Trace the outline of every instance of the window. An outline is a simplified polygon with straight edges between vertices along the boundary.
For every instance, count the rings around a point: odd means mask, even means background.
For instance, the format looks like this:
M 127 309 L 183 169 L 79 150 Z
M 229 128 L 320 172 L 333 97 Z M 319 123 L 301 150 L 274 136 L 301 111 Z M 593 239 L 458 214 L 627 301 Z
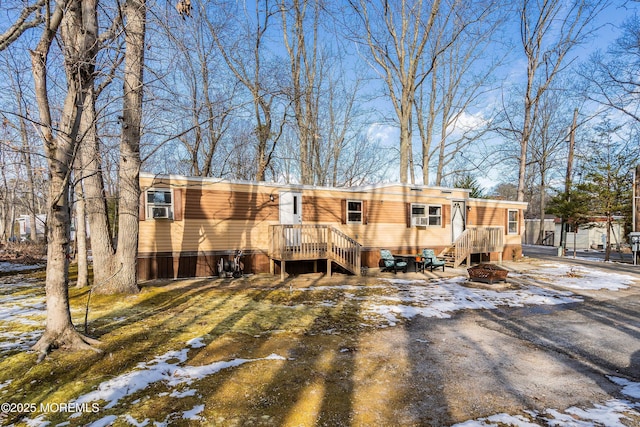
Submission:
M 160 219 L 164 218 L 169 219 L 173 219 L 172 193 L 170 189 L 163 190 L 153 189 L 147 191 L 147 218 L 152 219 Z
M 437 226 L 441 225 L 441 218 L 442 214 L 441 213 L 442 209 L 441 206 L 430 206 L 429 205 L 428 210 L 429 225 L 437 225 Z
M 508 234 L 518 234 L 519 225 L 517 224 L 519 223 L 518 218 L 518 210 L 508 210 Z
M 347 200 L 347 223 L 363 223 L 363 205 L 362 201 L 354 200 Z
M 437 205 L 411 204 L 411 221 L 412 225 L 417 226 L 437 226 L 441 225 L 442 221 L 442 206 Z

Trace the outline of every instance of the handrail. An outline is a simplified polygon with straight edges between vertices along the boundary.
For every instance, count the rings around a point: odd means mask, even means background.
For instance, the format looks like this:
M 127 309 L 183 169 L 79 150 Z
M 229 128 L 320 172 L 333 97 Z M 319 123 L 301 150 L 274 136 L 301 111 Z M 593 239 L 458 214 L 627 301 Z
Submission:
M 493 227 L 476 227 L 467 229 L 453 242 L 455 259 L 454 262 L 454 267 L 459 266 L 471 253 L 479 253 L 502 252 L 504 249 L 504 227 L 499 226 Z
M 341 231 L 330 225 L 312 224 L 296 224 L 292 225 L 270 225 L 270 257 L 275 259 L 286 260 L 328 259 L 339 264 L 356 275 L 360 275 L 362 245 Z

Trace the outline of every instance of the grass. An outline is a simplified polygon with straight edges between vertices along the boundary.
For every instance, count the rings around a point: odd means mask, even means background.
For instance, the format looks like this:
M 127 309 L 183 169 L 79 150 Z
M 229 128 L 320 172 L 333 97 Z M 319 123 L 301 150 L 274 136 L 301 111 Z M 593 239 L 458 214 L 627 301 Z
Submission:
M 70 418 L 68 412 L 45 413 L 45 419 L 53 425 L 64 422 L 74 425 L 85 425 L 108 415 L 118 416 L 113 425 L 132 425 L 123 417 L 127 414 L 139 422 L 146 420 L 174 425 L 200 425 L 198 421 L 183 419 L 184 413 L 203 403 L 202 425 L 321 425 L 352 424 L 355 416 L 364 422 L 370 415 L 365 398 L 359 408 L 353 408 L 359 374 L 367 381 L 375 377 L 374 385 L 369 392 L 386 393 L 384 384 L 393 378 L 393 372 L 384 373 L 379 364 L 386 361 L 376 357 L 363 357 L 360 340 L 374 329 L 363 315 L 358 297 L 383 292 L 383 288 L 360 286 L 346 291 L 339 287 L 321 287 L 316 290 L 299 289 L 313 284 L 313 279 L 307 278 L 291 283 L 276 282 L 270 275 L 236 280 L 186 280 L 143 284 L 140 294 L 128 296 L 91 296 L 88 333 L 101 341 L 101 353 L 55 351 L 40 364 L 35 364 L 36 355 L 23 351 L 6 352 L 0 363 L 0 401 L 13 403 L 56 404 L 71 402 L 79 396 L 93 391 L 102 383 L 133 370 L 168 351 L 185 349 L 187 341 L 200 336 L 206 347 L 189 349 L 188 360 L 183 365 L 196 366 L 237 359 L 260 359 L 274 353 L 287 360 L 259 360 L 222 370 L 203 379 L 173 387 L 164 382 L 157 382 L 124 398 L 113 408 L 105 408 L 107 402 L 100 402 L 100 411 Z M 73 321 L 79 330 L 83 329 L 88 289 L 69 289 Z M 34 417 L 39 414 L 10 413 L 3 422 L 21 424 L 22 416 Z M 36 276 L 34 288 L 17 290 L 38 295 L 41 276 Z

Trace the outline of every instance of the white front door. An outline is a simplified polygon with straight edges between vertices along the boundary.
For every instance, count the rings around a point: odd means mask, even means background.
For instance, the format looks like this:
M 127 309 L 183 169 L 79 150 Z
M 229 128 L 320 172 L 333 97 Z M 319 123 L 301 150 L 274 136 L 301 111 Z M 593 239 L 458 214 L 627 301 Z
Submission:
M 453 201 L 452 204 L 452 215 L 451 219 L 452 229 L 452 241 L 454 242 L 464 231 L 466 226 L 465 213 L 466 213 L 465 204 L 463 201 Z
M 298 192 L 287 192 L 281 192 L 279 196 L 280 203 L 279 201 L 280 224 L 285 225 L 298 225 L 302 223 L 302 195 Z M 285 244 L 290 247 L 299 246 L 301 241 L 301 229 L 297 228 L 285 228 L 284 233 Z
M 291 192 L 281 192 L 279 199 L 280 224 L 284 224 L 288 225 L 295 224 L 302 224 L 302 195 L 298 192 Z

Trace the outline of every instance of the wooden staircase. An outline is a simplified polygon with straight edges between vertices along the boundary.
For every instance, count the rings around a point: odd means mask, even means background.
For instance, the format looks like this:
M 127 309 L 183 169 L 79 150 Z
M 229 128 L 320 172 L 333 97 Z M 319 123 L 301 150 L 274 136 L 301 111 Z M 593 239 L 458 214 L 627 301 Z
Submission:
M 500 262 L 504 248 L 504 227 L 480 227 L 468 228 L 457 238 L 453 244 L 442 251 L 438 256 L 446 261 L 446 265 L 454 268 L 466 261 L 467 265 L 470 265 L 471 254 L 484 253 L 499 253 Z
M 456 259 L 455 254 L 455 246 L 453 245 L 444 249 L 437 257 L 445 261 L 445 266 L 448 267 L 452 268 L 456 267 L 455 263 Z
M 361 275 L 361 253 L 362 245 L 339 230 L 329 225 L 310 225 L 270 225 L 270 248 L 269 255 L 271 262 L 271 270 L 274 271 L 273 260 L 281 261 L 281 274 L 284 278 L 286 261 L 327 260 L 327 274 L 331 276 L 331 264 L 335 263 L 349 272 L 357 276 Z

